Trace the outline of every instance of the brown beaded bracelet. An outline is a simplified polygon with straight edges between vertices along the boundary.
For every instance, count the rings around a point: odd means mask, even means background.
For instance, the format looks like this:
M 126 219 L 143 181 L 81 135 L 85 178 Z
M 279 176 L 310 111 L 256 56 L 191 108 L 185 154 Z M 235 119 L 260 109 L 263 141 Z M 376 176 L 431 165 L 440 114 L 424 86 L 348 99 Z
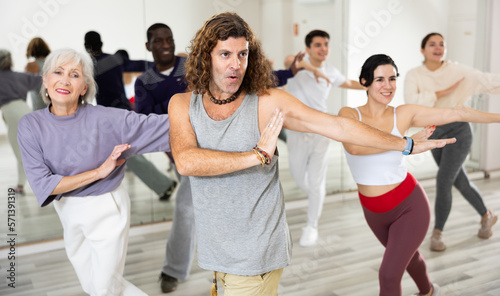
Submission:
M 262 164 L 262 166 L 269 165 L 271 164 L 271 160 L 268 154 L 264 150 L 257 146 L 256 145 L 253 149 L 256 153 Z

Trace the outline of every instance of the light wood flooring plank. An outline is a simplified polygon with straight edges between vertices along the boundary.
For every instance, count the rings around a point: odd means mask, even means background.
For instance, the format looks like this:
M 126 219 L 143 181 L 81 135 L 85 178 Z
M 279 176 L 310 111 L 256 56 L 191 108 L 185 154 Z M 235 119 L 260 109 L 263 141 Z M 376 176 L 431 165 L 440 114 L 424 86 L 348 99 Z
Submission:
M 369 229 L 362 215 L 358 200 L 351 198 L 341 201 L 342 197 L 329 195 L 325 204 L 324 213 L 319 225 L 320 239 L 317 246 L 306 248 L 297 245 L 307 213 L 305 208 L 294 208 L 293 202 L 287 203 L 287 215 L 294 244 L 291 265 L 285 269 L 280 285 L 280 295 L 295 296 L 319 296 L 338 295 L 355 296 L 378 295 L 378 270 L 384 249 L 379 243 Z M 431 279 L 441 285 L 441 295 L 496 295 L 500 295 L 500 229 L 496 224 L 494 236 L 487 240 L 479 239 L 477 235 L 480 218 L 471 208 L 464 199 L 454 192 L 455 197 L 452 211 L 444 233 L 448 248 L 445 252 L 436 253 L 429 250 L 429 237 L 424 242 L 420 249 L 426 259 Z M 52 296 L 73 295 L 85 295 L 82 291 L 73 270 L 62 248 L 52 251 L 17 257 L 16 289 L 7 288 L 5 283 L 0 288 L 0 295 L 48 295 Z M 165 230 L 133 235 L 130 240 L 125 272 L 125 277 L 150 295 L 162 295 L 157 278 L 163 262 L 166 242 L 170 222 L 162 222 Z M 192 272 L 188 280 L 180 284 L 177 291 L 168 295 L 175 296 L 189 296 L 208 295 L 210 287 L 212 272 L 200 269 L 194 261 Z M 500 212 L 500 178 L 474 182 L 484 191 L 486 204 L 496 212 Z M 404 295 L 411 295 L 417 291 L 412 279 L 405 273 L 402 284 Z M 3 252 L 0 261 L 3 272 L 7 261 Z M 431 186 L 428 191 L 432 207 L 434 190 Z M 18 254 L 22 254 L 21 247 Z M 0 281 L 5 282 L 5 277 Z

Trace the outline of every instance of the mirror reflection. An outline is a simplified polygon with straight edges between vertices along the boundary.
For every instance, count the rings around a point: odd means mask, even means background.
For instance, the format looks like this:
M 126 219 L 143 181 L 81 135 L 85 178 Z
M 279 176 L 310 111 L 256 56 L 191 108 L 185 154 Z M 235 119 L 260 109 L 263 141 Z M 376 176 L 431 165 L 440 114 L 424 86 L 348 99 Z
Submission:
M 158 75 L 169 76 L 184 58 L 191 40 L 204 21 L 214 14 L 223 11 L 234 11 L 243 17 L 255 31 L 275 71 L 287 70 L 286 58 L 306 51 L 304 60 L 314 67 L 324 67 L 326 63 L 339 72 L 321 94 L 326 97 L 324 111 L 336 115 L 342 106 L 358 106 L 366 103 L 366 93 L 356 84 L 361 66 L 368 56 L 377 53 L 389 54 L 396 62 L 401 74 L 397 82 L 400 89 L 390 104 L 395 107 L 404 103 L 404 81 L 409 70 L 421 65 L 425 58 L 420 49 L 420 42 L 427 33 L 436 31 L 446 36 L 446 59 L 487 72 L 498 71 L 498 65 L 492 64 L 487 44 L 493 44 L 484 31 L 486 10 L 483 1 L 460 1 L 452 6 L 450 1 L 384 1 L 284 0 L 274 1 L 260 0 L 174 1 L 146 0 L 123 3 L 115 0 L 102 2 L 88 1 L 84 3 L 58 0 L 28 1 L 22 6 L 1 0 L 3 7 L 10 7 L 0 13 L 4 33 L 0 38 L 0 45 L 11 52 L 14 72 L 40 73 L 46 53 L 41 49 L 27 54 L 31 41 L 40 36 L 51 51 L 66 47 L 93 52 L 97 60 L 112 56 L 95 71 L 105 73 L 113 62 L 135 61 L 134 65 L 127 66 L 119 82 L 97 81 L 99 94 L 107 94 L 111 100 L 106 103 L 101 102 L 98 94 L 95 104 L 117 107 L 121 104 L 140 113 L 165 113 L 166 105 L 140 102 L 138 111 L 136 98 L 144 94 L 135 86 L 148 87 L 138 77 L 149 69 L 156 69 Z M 128 160 L 122 185 L 129 193 L 131 201 L 131 226 L 172 220 L 180 179 L 169 156 L 163 152 L 154 152 Z M 3 119 L 0 129 L 0 147 L 3 157 L 1 171 L 3 193 L 24 184 L 24 194 L 15 195 L 18 220 L 19 243 L 34 242 L 62 237 L 62 226 L 52 204 L 40 208 L 31 186 L 17 174 L 18 164 L 7 135 L 10 131 L 9 114 L 20 107 L 2 106 Z M 328 140 L 323 162 L 326 166 L 325 188 L 328 195 L 356 190 L 356 186 L 348 169 L 341 144 Z M 494 144 L 488 136 L 495 132 L 495 127 L 474 124 L 472 128 L 474 135 L 471 152 L 465 164 L 467 171 L 491 171 L 500 167 L 490 155 Z M 307 200 L 307 193 L 295 182 L 290 154 L 290 136 L 277 142 L 280 158 L 280 175 L 285 194 L 285 200 Z M 430 152 L 408 157 L 407 167 L 418 180 L 436 177 L 437 167 Z M 35 88 L 26 89 L 26 112 L 46 107 Z M 473 108 L 494 111 L 490 95 L 477 95 L 467 102 Z M 310 50 L 304 41 L 308 33 L 317 29 L 328 32 L 328 38 L 320 37 Z M 152 41 L 146 30 L 156 23 L 168 24 L 169 29 L 162 28 Z M 297 96 L 302 87 L 293 82 L 299 80 L 294 77 L 291 84 L 282 87 Z M 312 168 L 310 172 L 297 167 L 295 175 L 301 180 L 320 169 Z M 313 72 L 301 69 L 303 75 L 314 77 Z M 343 199 L 342 193 L 327 198 Z M 105 92 L 108 86 L 119 93 Z M 5 208 L 8 202 L 3 201 L 0 209 Z M 75 19 L 74 11 L 79 11 L 79 17 Z M 323 178 L 320 173 L 313 181 Z M 297 160 L 301 156 L 293 156 L 292 160 Z M 307 139 L 291 140 L 301 142 Z

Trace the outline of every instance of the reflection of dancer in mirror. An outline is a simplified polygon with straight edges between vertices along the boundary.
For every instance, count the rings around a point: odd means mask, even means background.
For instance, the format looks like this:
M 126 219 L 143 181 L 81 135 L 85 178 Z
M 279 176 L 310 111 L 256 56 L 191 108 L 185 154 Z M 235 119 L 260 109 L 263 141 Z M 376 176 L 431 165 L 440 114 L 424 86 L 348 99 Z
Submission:
M 421 52 L 425 58 L 422 65 L 409 71 L 405 79 L 405 102 L 411 104 L 417 104 L 432 107 L 444 107 L 449 108 L 462 105 L 468 101 L 472 95 L 484 93 L 500 94 L 500 74 L 484 73 L 466 66 L 444 60 L 446 49 L 443 36 L 438 33 L 430 33 L 421 41 Z M 451 210 L 452 200 L 452 187 L 455 186 L 462 195 L 473 207 L 481 217 L 480 228 L 477 235 L 481 238 L 486 239 L 492 235 L 492 227 L 499 217 L 487 208 L 479 191 L 468 179 L 464 164 L 472 146 L 472 130 L 470 124 L 465 122 L 454 122 L 437 127 L 431 138 L 435 139 L 453 137 L 457 138 L 457 144 L 452 145 L 445 148 L 432 150 L 432 154 L 439 168 L 437 173 L 436 181 L 435 221 L 430 248 L 434 251 L 442 251 L 446 249 L 442 233 Z
M 86 53 L 80 53 L 70 49 L 63 49 L 52 52 L 48 57 L 43 69 L 43 92 L 50 107 L 24 115 L 20 122 L 18 138 L 28 179 L 41 207 L 52 202 L 63 226 L 65 250 L 84 291 L 92 295 L 147 295 L 122 277 L 127 251 L 130 222 L 130 199 L 128 193 L 121 185 L 124 176 L 126 160 L 135 155 L 169 150 L 169 123 L 167 115 L 144 115 L 119 108 L 96 106 L 88 103 L 96 94 L 92 58 Z
M 198 246 L 198 262 L 201 268 L 214 271 L 224 285 L 225 295 L 277 295 L 279 281 L 284 268 L 291 262 L 291 240 L 286 219 L 283 191 L 279 181 L 278 153 L 276 146 L 280 130 L 283 126 L 291 130 L 321 134 L 332 139 L 390 150 L 403 151 L 407 145 L 407 141 L 368 126 L 358 121 L 327 114 L 308 107 L 287 92 L 273 88 L 273 77 L 270 65 L 262 50 L 260 43 L 246 22 L 234 13 L 221 13 L 210 18 L 197 33 L 192 41 L 186 65 L 186 78 L 193 93 L 174 94 L 168 106 L 171 126 L 170 136 L 172 151 L 179 174 L 190 176 Z M 414 148 L 420 153 L 453 142 L 453 140 L 419 141 Z
M 438 285 L 432 285 L 426 270 L 426 264 L 418 249 L 425 237 L 430 223 L 430 209 L 427 196 L 422 187 L 407 170 L 401 153 L 365 147 L 344 143 L 346 157 L 353 177 L 358 187 L 359 195 L 366 221 L 378 239 L 386 247 L 379 273 L 380 295 L 401 295 L 401 279 L 406 269 L 419 289 L 421 295 L 438 295 Z M 360 81 L 367 92 L 368 97 L 366 105 L 355 108 L 345 107 L 338 113 L 342 116 L 358 120 L 401 138 L 410 127 L 423 127 L 433 124 L 441 125 L 456 121 L 479 122 L 483 123 L 500 122 L 500 114 L 487 113 L 464 107 L 448 108 L 432 108 L 414 105 L 401 105 L 396 108 L 389 106 L 395 94 L 398 70 L 393 60 L 387 55 L 374 55 L 366 60 L 361 70 Z M 429 127 L 416 134 L 414 138 L 426 138 L 432 134 L 433 127 Z
M 24 186 L 26 182 L 26 176 L 22 160 L 21 152 L 17 138 L 19 120 L 26 114 L 32 111 L 26 102 L 26 97 L 29 90 L 39 90 L 42 81 L 41 76 L 25 73 L 21 73 L 12 71 L 13 64 L 11 54 L 8 50 L 0 49 L 0 109 L 2 112 L 2 117 L 7 127 L 7 135 L 8 141 L 16 157 L 17 163 L 17 186 L 14 187 L 14 191 L 19 194 L 25 194 Z
M 25 68 L 25 72 L 33 74 L 41 75 L 45 59 L 50 53 L 50 49 L 46 42 L 42 38 L 36 37 L 29 42 L 27 49 L 26 56 L 28 59 L 32 58 L 36 59 L 28 63 Z M 34 110 L 44 109 L 47 105 L 43 100 L 42 96 L 38 90 L 34 91 L 29 92 L 31 98 L 32 108 Z
M 123 74 L 128 72 L 131 73 L 143 72 L 154 64 L 141 60 L 130 60 L 127 55 L 119 52 L 112 55 L 102 52 L 103 43 L 100 34 L 94 31 L 90 31 L 85 34 L 84 41 L 84 45 L 87 51 L 95 60 L 95 80 L 99 90 L 96 96 L 96 101 L 98 105 L 134 110 L 126 95 L 124 84 Z M 127 166 L 138 178 L 159 196 L 159 200 L 168 201 L 174 192 L 177 182 L 163 173 L 150 161 L 145 156 L 141 154 L 128 159 Z
M 302 247 L 311 246 L 316 244 L 318 237 L 318 224 L 321 214 L 326 193 L 326 176 L 328 165 L 328 153 L 330 140 L 320 135 L 308 133 L 297 132 L 287 130 L 287 146 L 289 154 L 289 171 L 297 184 L 308 196 L 308 208 L 307 225 L 303 228 L 303 232 L 299 242 Z M 327 32 L 319 30 L 313 30 L 306 35 L 305 40 L 307 57 L 303 59 L 316 68 L 328 78 L 328 80 L 318 79 L 309 71 L 302 71 L 289 81 L 285 89 L 307 106 L 322 112 L 327 112 L 327 101 L 332 86 L 350 89 L 363 89 L 358 81 L 348 79 L 334 67 L 327 63 L 330 47 L 330 38 Z
M 186 92 L 187 84 L 184 77 L 186 57 L 175 55 L 175 42 L 170 27 L 161 23 L 155 23 L 148 28 L 146 34 L 147 38 L 146 49 L 152 53 L 155 65 L 138 77 L 135 83 L 136 103 L 136 112 L 146 114 L 168 114 L 168 104 L 172 96 L 177 93 Z M 160 286 L 163 293 L 168 293 L 177 289 L 179 280 L 184 280 L 188 278 L 195 253 L 195 233 L 194 216 L 189 177 L 180 175 L 174 165 L 172 166 L 179 181 L 176 195 L 173 218 L 173 223 L 167 240 L 166 253 L 160 276 Z M 169 162 L 173 163 L 171 152 L 167 152 Z

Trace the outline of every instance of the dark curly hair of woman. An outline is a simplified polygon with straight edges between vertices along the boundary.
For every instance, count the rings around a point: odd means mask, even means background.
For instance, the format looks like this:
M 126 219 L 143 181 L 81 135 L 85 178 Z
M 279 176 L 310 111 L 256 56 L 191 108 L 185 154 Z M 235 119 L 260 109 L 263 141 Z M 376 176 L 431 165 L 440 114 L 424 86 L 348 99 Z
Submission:
M 185 65 L 186 69 L 186 78 L 189 84 L 189 90 L 193 91 L 198 94 L 204 94 L 209 90 L 209 86 L 211 75 L 211 53 L 219 40 L 224 41 L 231 37 L 236 38 L 244 37 L 248 41 L 249 45 L 248 65 L 240 90 L 249 93 L 254 93 L 258 95 L 266 94 L 269 88 L 276 86 L 277 80 L 272 71 L 272 67 L 263 52 L 260 42 L 256 39 L 255 35 L 249 26 L 241 17 L 234 13 L 228 12 L 224 12 L 214 16 L 206 22 L 191 41 L 188 58 Z

